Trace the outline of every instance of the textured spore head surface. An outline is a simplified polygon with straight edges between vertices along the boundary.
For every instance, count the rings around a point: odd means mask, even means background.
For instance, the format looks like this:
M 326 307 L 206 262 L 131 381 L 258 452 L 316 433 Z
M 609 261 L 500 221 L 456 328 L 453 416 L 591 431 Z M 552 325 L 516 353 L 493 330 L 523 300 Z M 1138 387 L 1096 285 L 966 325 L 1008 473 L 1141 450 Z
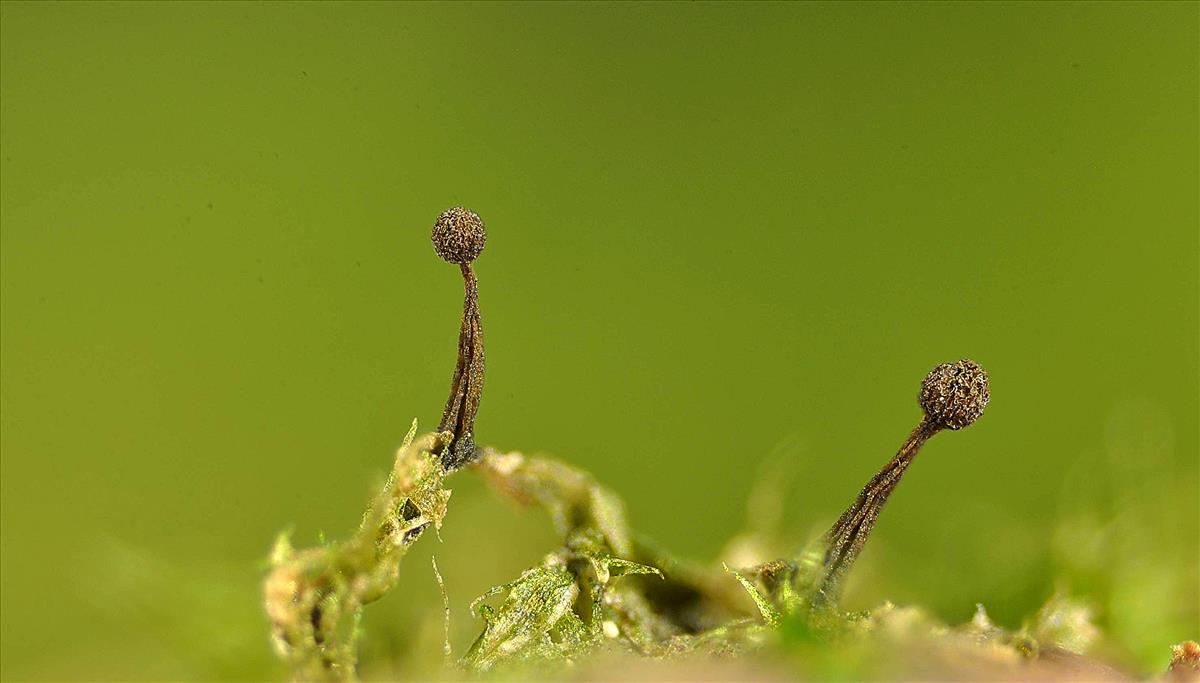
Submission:
M 957 362 L 938 365 L 925 377 L 919 396 L 919 403 L 930 420 L 939 427 L 957 430 L 970 425 L 982 415 L 990 399 L 988 374 L 980 365 L 968 359 L 964 359 Z
M 486 232 L 483 220 L 475 213 L 463 207 L 454 207 L 441 213 L 436 220 L 432 233 L 432 240 L 435 250 L 442 259 L 452 263 L 469 263 L 479 256 L 485 246 Z

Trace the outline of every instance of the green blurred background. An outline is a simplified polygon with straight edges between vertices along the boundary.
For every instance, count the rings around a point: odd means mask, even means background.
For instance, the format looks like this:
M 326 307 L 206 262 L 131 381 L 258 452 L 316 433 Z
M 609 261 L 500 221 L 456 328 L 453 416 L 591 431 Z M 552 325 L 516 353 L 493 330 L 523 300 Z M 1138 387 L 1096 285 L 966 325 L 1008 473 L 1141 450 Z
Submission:
M 298 544 L 351 530 L 413 416 L 434 427 L 453 371 L 462 281 L 433 255 L 428 231 L 440 210 L 463 203 L 486 218 L 491 240 L 478 263 L 489 365 L 478 438 L 500 447 L 555 454 L 590 470 L 626 497 L 633 525 L 685 556 L 711 562 L 746 524 L 746 501 L 757 480 L 774 478 L 786 491 L 778 537 L 797 546 L 825 528 L 916 423 L 918 383 L 934 364 L 970 356 L 991 371 L 994 399 L 978 425 L 934 440 L 888 507 L 848 591 L 851 608 L 888 600 L 925 605 L 957 623 L 983 602 L 998 622 L 1015 628 L 1058 587 L 1091 601 L 1107 634 L 1103 655 L 1149 671 L 1166 665 L 1170 643 L 1200 635 L 1198 611 L 1198 269 L 1198 4 L 1127 4 L 109 4 L 4 2 L 2 25 L 2 674 L 5 679 L 248 679 L 278 677 L 257 592 L 273 535 L 290 526 Z M 554 542 L 541 515 L 508 507 L 466 474 L 450 480 L 456 491 L 441 544 L 428 538 L 403 566 L 399 591 L 366 611 L 364 657 L 377 675 L 404 675 L 440 658 L 440 600 L 426 556 L 436 553 L 449 587 L 459 652 L 477 628 L 464 607 L 470 598 L 535 562 Z

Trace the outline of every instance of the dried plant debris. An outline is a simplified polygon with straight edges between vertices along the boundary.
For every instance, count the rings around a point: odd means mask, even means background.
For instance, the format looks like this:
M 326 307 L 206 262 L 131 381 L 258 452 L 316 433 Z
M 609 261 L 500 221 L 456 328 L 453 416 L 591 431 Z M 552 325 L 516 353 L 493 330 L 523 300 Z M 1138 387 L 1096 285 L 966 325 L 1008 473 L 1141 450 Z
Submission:
M 1200 644 L 1194 641 L 1186 641 L 1172 647 L 1172 659 L 1166 677 L 1169 681 L 1181 683 L 1194 683 L 1200 680 Z

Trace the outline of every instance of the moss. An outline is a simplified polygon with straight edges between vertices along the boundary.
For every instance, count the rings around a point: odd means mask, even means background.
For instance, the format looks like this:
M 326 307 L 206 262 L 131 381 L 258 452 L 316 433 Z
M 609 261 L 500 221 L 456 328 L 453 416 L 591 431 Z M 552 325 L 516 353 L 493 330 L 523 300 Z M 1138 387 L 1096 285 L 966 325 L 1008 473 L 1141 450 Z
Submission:
M 417 426 L 415 420 L 395 458 L 394 466 L 382 490 L 363 515 L 361 525 L 349 539 L 302 550 L 294 550 L 286 533 L 278 538 L 271 554 L 271 569 L 264 583 L 264 598 L 276 652 L 291 669 L 294 678 L 306 680 L 350 679 L 355 676 L 357 642 L 362 607 L 381 597 L 396 584 L 399 564 L 410 548 L 430 527 L 441 528 L 451 492 L 443 487 L 443 470 L 440 459 L 432 454 L 441 437 L 432 433 L 415 439 Z
M 561 676 L 563 670 L 614 657 L 679 662 L 705 656 L 734 657 L 752 652 L 793 672 L 817 678 L 892 676 L 910 674 L 1029 676 L 1114 675 L 1114 671 L 1083 655 L 1098 636 L 1086 603 L 1057 594 L 1015 634 L 993 625 L 982 605 L 968 624 L 949 628 L 918 608 L 887 604 L 865 613 L 843 613 L 819 594 L 823 571 L 820 545 L 811 546 L 799 555 L 746 568 L 710 568 L 680 561 L 641 538 L 628 526 L 623 500 L 585 472 L 553 459 L 484 449 L 481 458 L 463 471 L 485 478 L 501 496 L 545 510 L 558 535 L 559 545 L 512 581 L 495 587 L 471 603 L 471 613 L 482 620 L 481 632 L 465 654 L 451 665 L 463 672 Z M 442 527 L 450 497 L 437 449 L 445 444 L 446 434 L 417 435 L 415 422 L 397 455 L 390 476 L 349 539 L 297 551 L 282 534 L 275 545 L 263 592 L 276 650 L 298 680 L 342 680 L 355 678 L 362 608 L 394 588 L 400 561 L 427 530 Z

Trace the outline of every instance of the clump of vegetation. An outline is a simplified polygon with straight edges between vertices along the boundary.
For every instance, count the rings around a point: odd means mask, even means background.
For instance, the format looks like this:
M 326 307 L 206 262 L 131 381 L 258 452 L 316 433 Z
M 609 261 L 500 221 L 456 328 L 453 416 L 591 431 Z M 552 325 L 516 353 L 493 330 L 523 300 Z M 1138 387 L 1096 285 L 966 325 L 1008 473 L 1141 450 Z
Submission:
M 276 649 L 298 680 L 352 679 L 355 675 L 356 649 L 362 607 L 380 598 L 396 584 L 400 562 L 410 548 L 430 526 L 441 528 L 451 492 L 443 487 L 444 465 L 434 452 L 442 443 L 438 434 L 428 434 L 417 438 L 415 421 L 396 456 L 394 466 L 380 494 L 368 508 L 357 531 L 348 540 L 296 551 L 286 534 L 279 537 L 271 554 L 272 569 L 264 585 L 266 610 L 272 625 L 272 639 Z
M 800 555 L 744 568 L 702 567 L 671 556 L 629 528 L 621 498 L 585 472 L 557 460 L 480 447 L 472 433 L 483 390 L 484 354 L 477 279 L 470 263 L 481 254 L 487 237 L 483 221 L 475 213 L 457 206 L 439 215 L 432 234 L 438 256 L 461 267 L 466 293 L 451 392 L 437 431 L 418 436 L 415 420 L 396 456 L 390 476 L 348 540 L 296 551 L 285 534 L 277 540 L 263 591 L 275 649 L 297 680 L 354 680 L 362 609 L 395 587 L 400 561 L 428 529 L 441 529 L 451 497 L 444 480 L 460 470 L 484 477 L 501 496 L 546 511 L 560 541 L 537 565 L 472 601 L 471 612 L 483 621 L 481 633 L 454 665 L 462 671 L 557 675 L 570 666 L 585 679 L 597 661 L 611 666 L 613 658 L 685 666 L 696 658 L 711 657 L 746 662 L 752 671 L 783 671 L 819 679 L 888 677 L 1123 680 L 1128 675 L 1084 655 L 1098 636 L 1087 604 L 1057 594 L 1015 633 L 993 625 L 982 604 L 969 624 L 949 627 L 918 608 L 886 604 L 866 613 L 846 613 L 838 607 L 839 590 L 888 499 L 924 443 L 940 431 L 963 429 L 981 417 L 990 399 L 988 375 L 980 365 L 967 359 L 936 366 L 925 379 L 917 398 L 924 414 L 895 456 L 869 482 L 823 538 Z M 1200 646 L 1189 642 L 1176 646 L 1168 678 L 1181 681 L 1200 678 Z M 751 651 L 761 657 L 737 657 Z

